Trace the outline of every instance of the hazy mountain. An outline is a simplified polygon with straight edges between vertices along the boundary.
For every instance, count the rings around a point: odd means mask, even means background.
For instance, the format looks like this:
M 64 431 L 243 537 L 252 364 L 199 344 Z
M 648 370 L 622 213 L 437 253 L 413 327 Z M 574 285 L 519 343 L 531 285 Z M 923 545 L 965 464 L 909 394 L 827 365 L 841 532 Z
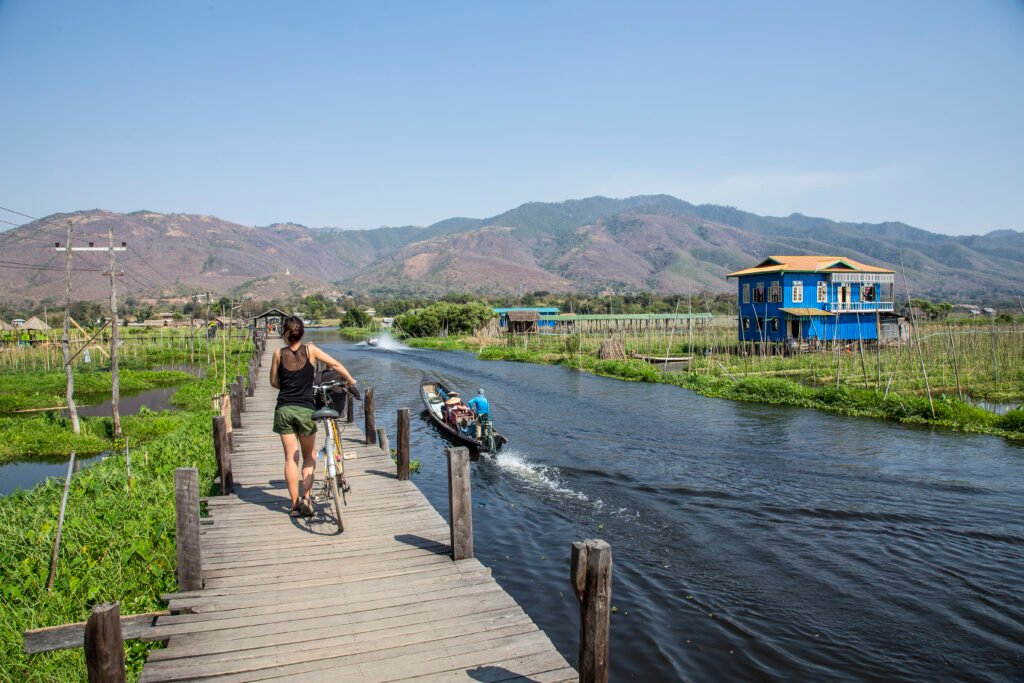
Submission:
M 730 207 L 691 204 L 664 194 L 616 199 L 599 197 L 555 203 L 529 203 L 488 219 L 450 218 L 427 227 L 391 227 L 368 230 L 319 229 L 293 224 L 248 227 L 208 216 L 138 212 L 126 215 L 95 210 L 62 215 L 0 233 L 0 282 L 9 300 L 59 300 L 63 293 L 63 255 L 53 250 L 53 241 L 64 241 L 60 225 L 70 218 L 76 225 L 76 246 L 91 240 L 103 245 L 108 224 L 113 226 L 116 241 L 128 241 L 130 250 L 119 257 L 127 291 L 247 293 L 260 297 L 349 290 L 376 293 L 439 295 L 453 290 L 495 294 L 525 291 L 733 291 L 734 284 L 725 280 L 727 272 L 754 264 L 768 254 L 837 254 L 905 271 L 912 295 L 971 301 L 1012 300 L 1023 289 L 1024 233 L 1007 229 L 970 237 L 941 235 L 900 223 L 847 223 L 795 214 L 785 217 L 764 217 Z M 106 281 L 98 272 L 108 263 L 104 253 L 75 254 L 75 296 L 94 300 L 106 296 Z

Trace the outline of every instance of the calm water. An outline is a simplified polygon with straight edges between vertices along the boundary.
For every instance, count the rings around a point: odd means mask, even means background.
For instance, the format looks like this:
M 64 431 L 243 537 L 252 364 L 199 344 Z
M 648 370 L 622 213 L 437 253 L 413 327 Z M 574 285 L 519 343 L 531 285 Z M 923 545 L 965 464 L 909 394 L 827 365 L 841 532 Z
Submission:
M 578 607 L 567 581 L 571 541 L 600 536 L 612 545 L 614 557 L 612 660 L 613 680 L 774 681 L 1014 681 L 1024 677 L 1024 449 L 999 439 L 924 430 L 797 409 L 707 399 L 674 387 L 620 382 L 555 367 L 480 361 L 465 353 L 370 348 L 320 338 L 326 349 L 341 358 L 365 387 L 375 386 L 379 422 L 394 440 L 395 410 L 406 406 L 419 416 L 418 383 L 428 374 L 467 391 L 484 385 L 498 426 L 511 442 L 495 461 L 473 463 L 475 549 L 478 557 L 575 665 Z M 417 418 L 412 421 L 412 453 L 423 465 L 414 480 L 439 511 L 448 514 L 443 441 L 429 423 Z

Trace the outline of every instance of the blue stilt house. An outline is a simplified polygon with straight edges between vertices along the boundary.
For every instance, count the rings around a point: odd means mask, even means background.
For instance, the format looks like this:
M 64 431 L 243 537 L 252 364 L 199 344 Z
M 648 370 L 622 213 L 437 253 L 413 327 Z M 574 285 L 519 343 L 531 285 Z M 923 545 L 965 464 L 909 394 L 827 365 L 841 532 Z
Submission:
M 884 339 L 899 336 L 897 319 L 894 313 L 894 271 L 864 264 L 843 256 L 771 256 L 753 267 L 731 273 L 726 278 L 737 278 L 739 307 L 738 336 L 740 341 L 796 344 Z

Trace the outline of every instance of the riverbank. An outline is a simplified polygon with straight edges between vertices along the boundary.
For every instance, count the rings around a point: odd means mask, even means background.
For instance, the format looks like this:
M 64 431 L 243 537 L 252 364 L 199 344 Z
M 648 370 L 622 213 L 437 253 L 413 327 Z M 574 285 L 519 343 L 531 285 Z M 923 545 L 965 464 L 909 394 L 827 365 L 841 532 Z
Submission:
M 733 400 L 812 408 L 845 415 L 878 418 L 974 433 L 989 434 L 1024 442 L 1024 407 L 999 415 L 949 395 L 933 395 L 931 403 L 926 395 L 886 392 L 847 386 L 811 386 L 786 377 L 751 375 L 738 377 L 706 372 L 665 372 L 642 360 L 601 360 L 587 353 L 573 354 L 487 343 L 477 338 L 423 338 L 405 340 L 409 346 L 442 350 L 474 351 L 481 360 L 502 360 L 568 366 L 596 374 L 631 381 L 667 383 L 694 391 L 705 396 Z
M 25 630 L 86 620 L 93 603 L 118 600 L 122 615 L 163 609 L 160 594 L 175 591 L 175 527 L 173 470 L 177 467 L 198 467 L 201 497 L 215 492 L 216 467 L 211 436 L 211 397 L 221 390 L 220 378 L 200 379 L 182 372 L 187 379 L 171 399 L 178 411 L 146 412 L 123 419 L 124 432 L 131 437 L 131 487 L 129 491 L 126 464 L 122 449 L 73 475 L 53 593 L 46 592 L 46 581 L 64 481 L 55 477 L 33 488 L 0 498 L 0 570 L 5 578 L 0 588 L 0 680 L 80 681 L 86 678 L 81 648 L 27 656 L 21 651 L 22 635 Z M 129 680 L 136 680 L 147 652 L 159 644 L 126 641 Z M 228 353 L 228 375 L 244 374 L 250 346 L 242 343 Z M 49 431 L 69 434 L 70 429 L 54 423 Z M 95 418 L 86 424 L 94 424 L 104 425 L 110 418 Z M 0 431 L 7 442 L 12 434 Z

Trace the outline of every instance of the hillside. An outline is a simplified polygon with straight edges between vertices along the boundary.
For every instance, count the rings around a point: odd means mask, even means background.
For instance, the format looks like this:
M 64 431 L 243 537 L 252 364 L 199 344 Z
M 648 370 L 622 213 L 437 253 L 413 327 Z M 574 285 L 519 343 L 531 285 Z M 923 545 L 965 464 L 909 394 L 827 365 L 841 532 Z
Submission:
M 529 203 L 488 219 L 451 218 L 424 228 L 413 226 L 367 230 L 317 229 L 291 223 L 252 228 L 209 216 L 140 212 L 120 214 L 96 210 L 53 216 L 0 234 L 0 281 L 6 301 L 61 301 L 63 294 L 63 254 L 52 249 L 55 241 L 63 242 L 62 224 L 74 221 L 77 247 L 91 240 L 103 246 L 108 225 L 113 227 L 116 242 L 128 241 L 129 251 L 119 256 L 119 266 L 127 269 L 126 292 L 169 295 L 211 290 L 221 295 L 246 294 L 260 298 L 340 291 L 438 295 L 454 291 L 499 294 L 526 291 L 733 291 L 724 274 L 773 254 L 821 253 L 838 254 L 901 270 L 901 257 L 913 295 L 960 301 L 1012 301 L 1022 289 L 1019 274 L 1024 266 L 1024 233 L 1007 229 L 974 236 L 944 236 L 900 223 L 867 224 L 839 222 L 796 214 L 786 217 L 764 217 L 730 207 L 691 204 L 665 194 L 617 199 L 599 197 L 555 203 Z M 74 288 L 78 299 L 103 299 L 108 292 L 100 271 L 107 265 L 105 253 L 75 254 Z

